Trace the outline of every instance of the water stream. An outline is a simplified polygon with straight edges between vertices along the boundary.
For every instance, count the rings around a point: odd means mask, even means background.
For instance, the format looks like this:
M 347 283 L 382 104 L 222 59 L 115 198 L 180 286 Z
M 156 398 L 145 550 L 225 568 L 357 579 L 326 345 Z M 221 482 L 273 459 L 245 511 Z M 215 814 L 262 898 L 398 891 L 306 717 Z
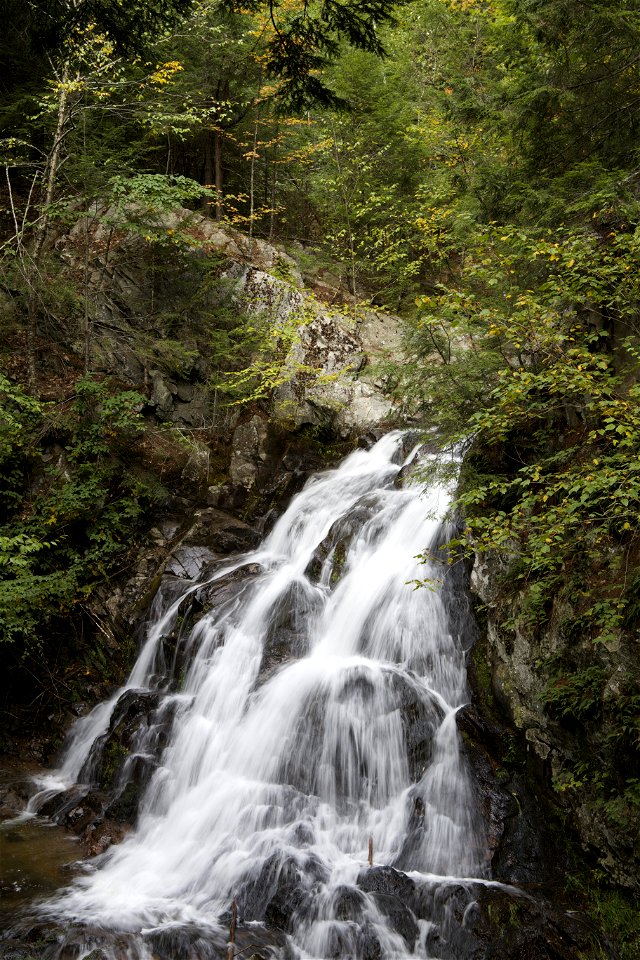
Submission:
M 464 642 L 454 628 L 445 588 L 437 588 L 447 569 L 440 562 L 420 563 L 416 555 L 437 548 L 447 534 L 442 525 L 450 496 L 443 486 L 399 481 L 418 451 L 403 452 L 403 434 L 394 431 L 368 451 L 356 450 L 338 468 L 313 477 L 257 550 L 218 565 L 202 582 L 167 580 L 154 605 L 146 639 L 125 687 L 74 726 L 60 770 L 41 782 L 30 808 L 35 812 L 47 796 L 91 775 L 92 753 L 121 697 L 135 690 L 158 690 L 173 718 L 170 739 L 144 795 L 135 831 L 42 909 L 51 918 L 129 934 L 128 956 L 140 957 L 157 936 L 188 929 L 221 952 L 228 937 L 230 903 L 236 900 L 241 924 L 276 931 L 270 949 L 282 958 L 438 956 L 428 934 L 436 919 L 418 918 L 396 887 L 402 877 L 423 900 L 444 886 L 487 881 L 485 844 L 458 738 L 455 715 L 467 698 Z M 207 611 L 187 631 L 180 624 L 181 610 L 196 595 Z M 167 663 L 165 637 L 178 636 L 180 656 Z M 153 731 L 147 729 L 136 748 L 141 756 Z M 433 586 L 414 589 L 411 582 L 431 577 Z

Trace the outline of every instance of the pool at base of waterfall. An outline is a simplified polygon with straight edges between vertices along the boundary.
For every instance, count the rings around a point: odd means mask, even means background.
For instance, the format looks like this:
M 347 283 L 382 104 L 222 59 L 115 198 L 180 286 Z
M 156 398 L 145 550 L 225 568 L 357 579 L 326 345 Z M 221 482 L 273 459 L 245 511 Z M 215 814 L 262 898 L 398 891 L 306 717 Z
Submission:
M 69 882 L 77 871 L 77 862 L 81 853 L 78 839 L 67 831 L 44 819 L 34 817 L 24 818 L 17 817 L 0 823 L 0 922 L 7 924 L 35 899 L 50 896 L 64 884 Z

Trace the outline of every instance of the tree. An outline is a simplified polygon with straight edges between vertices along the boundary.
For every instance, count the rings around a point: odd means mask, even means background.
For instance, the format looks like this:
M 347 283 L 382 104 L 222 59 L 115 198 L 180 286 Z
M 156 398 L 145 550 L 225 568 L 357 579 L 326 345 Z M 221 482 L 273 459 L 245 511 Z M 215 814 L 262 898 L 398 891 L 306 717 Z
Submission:
M 638 96 L 640 73 L 637 50 L 640 39 L 640 5 L 636 0 L 622 5 L 613 0 L 587 3 L 571 0 L 511 0 L 508 8 L 514 16 L 516 29 L 536 54 L 517 66 L 515 96 L 519 101 L 519 121 L 526 135 L 526 151 L 531 164 L 547 173 L 562 173 L 574 164 L 596 158 L 613 165 L 626 164 L 630 150 L 634 150 L 640 127 L 640 103 Z
M 26 21 L 21 28 L 31 37 L 31 45 L 37 49 L 43 49 L 50 53 L 57 51 L 70 36 L 89 27 L 108 36 L 119 52 L 139 52 L 160 34 L 175 26 L 189 11 L 192 0 L 147 0 L 143 3 L 108 0 L 28 0 L 26 7 Z
M 385 52 L 379 33 L 380 27 L 393 22 L 394 10 L 404 0 L 322 0 L 318 4 L 305 0 L 278 3 L 274 0 L 246 0 L 220 0 L 221 9 L 231 12 L 247 10 L 261 16 L 267 39 L 264 62 L 267 74 L 278 82 L 278 98 L 290 110 L 301 110 L 313 104 L 336 105 L 342 101 L 321 76 L 323 70 L 336 59 L 344 41 L 356 49 L 370 51 L 381 57 Z

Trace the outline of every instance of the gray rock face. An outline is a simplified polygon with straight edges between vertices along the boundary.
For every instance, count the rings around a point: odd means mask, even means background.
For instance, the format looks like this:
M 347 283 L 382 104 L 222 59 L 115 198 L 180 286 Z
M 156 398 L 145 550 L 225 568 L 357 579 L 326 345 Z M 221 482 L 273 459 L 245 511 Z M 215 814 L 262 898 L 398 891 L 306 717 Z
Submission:
M 295 261 L 282 251 L 264 241 L 250 238 L 189 211 L 177 209 L 156 224 L 170 235 L 179 233 L 194 241 L 183 271 L 168 262 L 158 265 L 145 238 L 108 226 L 118 220 L 114 211 L 104 211 L 98 220 L 81 221 L 56 245 L 71 272 L 77 269 L 78 247 L 92 246 L 95 264 L 88 282 L 96 287 L 92 366 L 97 370 L 107 370 L 148 396 L 149 404 L 160 421 L 198 428 L 228 426 L 209 382 L 206 334 L 193 323 L 185 306 L 202 283 L 197 265 L 210 258 L 221 287 L 241 311 L 257 318 L 267 331 L 266 339 L 273 344 L 275 381 L 271 402 L 267 404 L 269 417 L 291 430 L 313 426 L 330 430 L 342 438 L 353 438 L 383 424 L 393 416 L 394 407 L 385 394 L 384 380 L 371 367 L 377 361 L 400 350 L 399 319 L 357 307 L 329 308 L 305 288 Z M 238 483 L 251 487 L 250 468 Z
M 549 721 L 540 699 L 544 686 L 544 678 L 534 665 L 542 656 L 557 652 L 557 638 L 549 635 L 532 647 L 532 638 L 517 627 L 507 628 L 496 615 L 500 604 L 500 592 L 497 586 L 500 576 L 509 568 L 506 559 L 495 556 L 487 557 L 476 557 L 471 577 L 471 588 L 490 612 L 487 627 L 488 646 L 492 656 L 493 692 L 515 726 L 524 732 L 529 748 L 544 760 L 548 754 L 545 736 Z
M 576 777 L 573 772 L 588 759 L 604 768 L 604 761 L 610 762 L 613 746 L 607 746 L 608 740 L 616 735 L 603 716 L 596 716 L 591 723 L 564 716 L 549 708 L 545 695 L 554 679 L 554 664 L 571 663 L 577 673 L 597 663 L 609 680 L 602 697 L 615 696 L 615 677 L 633 668 L 634 651 L 626 649 L 622 641 L 595 649 L 590 639 L 567 635 L 561 624 L 575 621 L 576 613 L 562 594 L 556 596 L 551 613 L 539 623 L 533 624 L 518 616 L 521 595 L 499 584 L 508 570 L 508 557 L 476 556 L 471 581 L 472 589 L 484 605 L 487 617 L 485 643 L 471 654 L 491 678 L 491 692 L 507 719 L 519 733 L 526 751 L 528 768 L 553 805 L 567 816 L 584 848 L 614 882 L 635 892 L 640 892 L 640 851 L 636 842 L 640 821 L 637 811 L 623 802 L 619 811 L 598 799 L 598 785 L 590 781 L 588 773 Z
M 166 419 L 170 417 L 173 409 L 173 394 L 161 372 L 153 369 L 150 373 L 152 387 L 151 396 L 151 402 L 155 408 L 159 419 Z
M 214 508 L 204 508 L 194 512 L 191 524 L 181 541 L 182 548 L 188 546 L 196 550 L 207 548 L 217 555 L 221 556 L 254 548 L 259 541 L 259 536 L 255 529 L 235 516 Z
M 276 418 L 297 428 L 306 424 L 331 426 L 342 438 L 359 435 L 393 418 L 394 406 L 368 373 L 368 368 L 375 356 L 361 336 L 361 325 L 346 315 L 333 311 L 329 313 L 320 305 L 311 303 L 308 308 L 312 310 L 311 319 L 301 326 L 298 340 L 291 347 L 286 363 L 292 375 L 275 391 L 273 411 Z M 389 318 L 389 326 L 398 326 L 398 320 Z
M 341 438 L 354 437 L 382 424 L 393 416 L 394 406 L 385 395 L 383 382 L 367 372 L 371 363 L 400 348 L 399 322 L 397 318 L 370 311 L 356 317 L 327 307 L 309 294 L 255 266 L 236 262 L 226 269 L 225 275 L 236 283 L 236 299 L 258 317 L 267 318 L 274 336 L 289 345 L 270 407 L 270 417 L 293 430 L 305 426 L 331 428 Z
M 204 567 L 216 559 L 216 555 L 206 546 L 192 546 L 181 543 L 172 553 L 167 564 L 164 569 L 164 573 L 174 576 L 194 580 L 198 578 Z
M 268 434 L 267 426 L 263 418 L 255 415 L 249 421 L 238 426 L 234 432 L 232 442 L 232 451 L 229 472 L 232 483 L 247 489 L 251 488 L 255 483 L 260 466 L 266 461 L 268 455 L 266 446 Z
M 210 452 L 207 446 L 203 444 L 192 442 L 191 449 L 186 463 L 182 471 L 182 479 L 194 485 L 204 488 L 207 484 L 209 476 L 210 456 Z

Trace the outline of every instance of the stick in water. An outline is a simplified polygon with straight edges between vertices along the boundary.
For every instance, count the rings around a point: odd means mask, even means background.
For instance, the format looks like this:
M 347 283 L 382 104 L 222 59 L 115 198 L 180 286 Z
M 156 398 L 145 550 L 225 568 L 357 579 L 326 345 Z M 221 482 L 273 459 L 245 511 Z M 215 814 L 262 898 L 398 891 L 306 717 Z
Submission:
M 368 846 L 368 863 L 371 868 L 373 864 L 373 838 L 374 837 L 370 836 Z
M 227 960 L 233 960 L 234 956 L 235 939 L 237 920 L 237 902 L 234 898 L 232 902 L 231 911 L 231 919 L 229 931 L 229 940 L 227 952 Z

